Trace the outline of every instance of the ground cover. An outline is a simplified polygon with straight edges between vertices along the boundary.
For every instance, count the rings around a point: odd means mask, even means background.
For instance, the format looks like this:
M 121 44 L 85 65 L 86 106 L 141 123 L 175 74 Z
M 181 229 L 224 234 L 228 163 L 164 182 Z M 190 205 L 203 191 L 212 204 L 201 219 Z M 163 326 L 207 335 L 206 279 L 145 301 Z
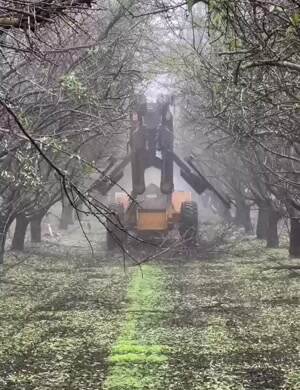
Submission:
M 117 264 L 101 263 L 79 257 L 55 257 L 38 255 L 29 257 L 27 261 L 16 267 L 8 261 L 7 267 L 13 266 L 1 279 L 0 316 L 0 388 L 8 390 L 55 389 L 101 389 L 107 370 L 107 358 L 119 331 L 129 275 Z
M 165 311 L 161 311 L 160 307 L 164 302 L 164 288 L 165 276 L 160 267 L 152 265 L 146 265 L 141 268 L 136 268 L 128 288 L 128 305 L 121 333 L 114 346 L 109 360 L 111 368 L 104 388 L 110 390 L 157 389 L 161 388 L 162 376 L 167 369 L 169 348 L 165 345 L 159 343 L 158 337 L 153 337 L 153 330 L 159 323 Z
M 6 272 L 1 281 L 0 324 L 0 388 L 11 390 L 83 389 L 127 390 L 131 389 L 188 390 L 208 389 L 233 390 L 300 390 L 299 338 L 300 333 L 299 296 L 299 273 L 293 269 L 300 262 L 289 260 L 286 249 L 268 250 L 256 241 L 251 240 L 232 249 L 230 254 L 205 261 L 189 259 L 168 259 L 138 268 L 134 267 L 125 270 L 118 264 L 118 255 L 100 260 L 89 260 L 88 256 L 48 257 L 33 254 L 26 262 Z
M 169 378 L 164 389 L 201 389 L 240 390 L 279 389 L 300 390 L 300 372 L 299 349 L 300 342 L 299 283 L 300 276 L 286 269 L 291 263 L 285 249 L 275 250 L 265 250 L 262 245 L 254 240 L 237 248 L 228 257 L 207 262 L 180 262 L 176 268 L 172 266 L 173 279 L 167 288 L 174 307 L 174 313 L 170 320 L 169 326 L 158 330 L 163 341 L 173 347 L 169 356 Z

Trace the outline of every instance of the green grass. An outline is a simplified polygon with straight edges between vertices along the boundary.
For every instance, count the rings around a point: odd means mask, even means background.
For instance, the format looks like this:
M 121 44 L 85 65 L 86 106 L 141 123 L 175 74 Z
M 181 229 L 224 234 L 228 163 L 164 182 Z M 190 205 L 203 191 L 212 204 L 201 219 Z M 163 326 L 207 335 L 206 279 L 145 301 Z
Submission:
M 156 354 L 167 352 L 169 350 L 165 347 L 160 345 L 137 345 L 132 343 L 132 341 L 126 343 L 126 340 L 121 343 L 116 345 L 112 350 L 113 354 L 118 354 L 135 353 Z
M 157 265 L 147 265 L 141 269 L 131 268 L 126 272 L 110 260 L 101 265 L 75 256 L 60 259 L 32 257 L 2 277 L 0 304 L 0 389 L 15 390 L 80 390 L 147 390 L 300 390 L 300 316 L 299 312 L 300 292 L 300 276 L 287 266 L 299 264 L 299 260 L 290 260 L 286 249 L 266 250 L 260 242 L 248 241 L 234 248 L 228 256 L 208 261 L 164 261 Z
M 137 269 L 133 275 L 129 285 L 127 294 L 128 302 L 127 314 L 122 331 L 113 348 L 109 361 L 112 367 L 106 382 L 105 389 L 110 390 L 124 390 L 137 389 L 160 388 L 160 381 L 159 370 L 156 371 L 157 366 L 161 366 L 167 364 L 168 359 L 167 354 L 170 349 L 163 345 L 156 344 L 156 339 L 150 336 L 146 342 L 141 336 L 146 334 L 159 324 L 160 320 L 160 312 L 156 310 L 163 297 L 164 287 L 164 275 L 160 268 L 153 266 L 145 265 L 142 270 Z

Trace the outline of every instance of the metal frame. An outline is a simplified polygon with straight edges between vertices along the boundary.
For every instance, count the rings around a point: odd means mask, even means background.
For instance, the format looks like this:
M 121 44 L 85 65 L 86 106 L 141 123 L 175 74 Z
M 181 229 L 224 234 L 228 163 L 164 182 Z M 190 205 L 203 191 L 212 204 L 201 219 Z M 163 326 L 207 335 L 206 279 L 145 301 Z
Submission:
M 206 190 L 212 191 L 220 200 L 226 208 L 230 208 L 230 201 L 218 191 L 215 188 L 201 173 L 193 161 L 192 157 L 187 158 L 185 163 L 175 152 L 170 152 L 173 158 L 173 162 L 180 168 L 180 175 L 191 187 L 197 194 L 201 195 Z M 124 170 L 131 161 L 132 153 L 128 153 L 119 163 L 112 166 L 106 171 L 106 177 L 98 180 L 94 188 L 99 191 L 102 195 L 106 195 L 111 188 L 119 182 L 124 175 Z M 152 154 L 145 150 L 145 169 L 153 167 L 161 169 L 162 165 L 162 159 Z

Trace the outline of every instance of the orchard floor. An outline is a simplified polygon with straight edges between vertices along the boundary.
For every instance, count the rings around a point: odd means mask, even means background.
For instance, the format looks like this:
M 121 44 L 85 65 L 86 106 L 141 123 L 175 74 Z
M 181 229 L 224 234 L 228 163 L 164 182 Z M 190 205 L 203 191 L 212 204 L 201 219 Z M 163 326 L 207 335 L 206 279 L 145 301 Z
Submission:
M 30 248 L 27 253 L 16 258 L 9 254 L 1 278 L 0 317 L 0 389 L 11 390 L 68 390 L 132 390 L 136 389 L 177 390 L 199 389 L 240 390 L 279 389 L 300 390 L 300 314 L 299 273 L 288 266 L 300 263 L 289 260 L 286 249 L 266 250 L 260 243 L 251 240 L 233 249 L 230 254 L 213 260 L 196 261 L 192 259 L 154 261 L 141 268 L 129 265 L 124 269 L 122 257 L 117 253 L 107 253 L 100 243 L 97 258 L 93 259 L 88 251 L 83 251 L 77 239 L 67 245 L 53 245 Z

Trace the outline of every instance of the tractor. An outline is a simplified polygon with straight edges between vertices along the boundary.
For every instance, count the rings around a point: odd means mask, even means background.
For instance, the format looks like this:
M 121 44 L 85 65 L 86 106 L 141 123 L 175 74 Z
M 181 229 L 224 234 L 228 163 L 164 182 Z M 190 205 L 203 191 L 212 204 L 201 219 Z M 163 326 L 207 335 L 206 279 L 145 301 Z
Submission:
M 131 169 L 132 189 L 130 195 L 124 192 L 116 193 L 114 202 L 108 206 L 107 223 L 107 249 L 124 246 L 129 234 L 147 240 L 166 238 L 171 231 L 177 230 L 182 238 L 192 244 L 196 243 L 198 232 L 198 207 L 196 202 L 192 200 L 192 192 L 174 191 L 174 163 L 179 167 L 181 176 L 194 191 L 199 195 L 208 189 L 214 192 L 226 207 L 230 207 L 228 200 L 213 187 L 198 170 L 191 157 L 183 161 L 174 151 L 173 115 L 171 109 L 173 98 L 165 97 L 153 103 L 148 103 L 144 100 L 139 101 L 131 115 L 131 128 L 128 154 L 119 162 L 109 165 L 105 171 L 108 178 L 97 181 L 96 189 L 103 195 L 107 195 L 110 189 L 120 181 L 124 174 L 125 167 L 130 164 Z M 155 167 L 161 172 L 160 179 L 160 185 L 145 182 L 145 171 L 151 167 Z

